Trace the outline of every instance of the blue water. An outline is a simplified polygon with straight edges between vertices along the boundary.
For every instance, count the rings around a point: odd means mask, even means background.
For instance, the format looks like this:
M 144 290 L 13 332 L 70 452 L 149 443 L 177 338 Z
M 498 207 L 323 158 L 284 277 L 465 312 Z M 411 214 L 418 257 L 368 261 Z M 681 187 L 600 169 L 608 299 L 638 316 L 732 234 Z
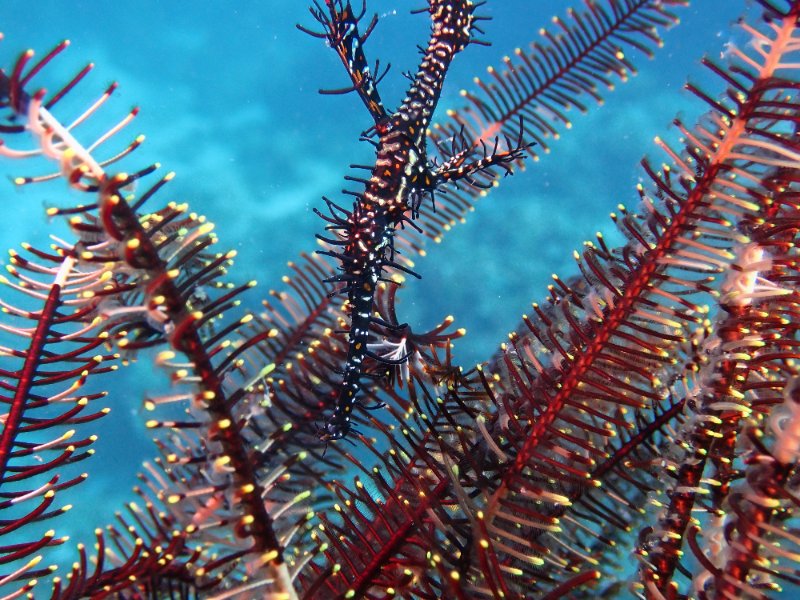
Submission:
M 232 276 L 237 282 L 255 278 L 262 284 L 254 297 L 279 284 L 287 261 L 315 248 L 314 237 L 323 224 L 312 212 L 323 194 L 337 199 L 350 163 L 371 161 L 371 148 L 357 139 L 370 120 L 356 96 L 320 96 L 316 90 L 348 85 L 337 56 L 321 42 L 295 30 L 295 23 L 314 25 L 303 1 L 236 2 L 136 0 L 50 1 L 5 0 L 0 18 L 0 59 L 7 70 L 18 53 L 29 46 L 41 53 L 67 37 L 73 44 L 51 69 L 53 82 L 92 60 L 97 66 L 89 82 L 73 93 L 76 107 L 91 100 L 113 79 L 121 85 L 109 112 L 121 116 L 133 105 L 142 107 L 128 137 L 145 132 L 148 141 L 136 154 L 136 166 L 156 161 L 179 174 L 161 198 L 186 202 L 216 223 L 221 248 L 240 251 Z M 478 203 L 476 212 L 416 265 L 424 280 L 410 283 L 401 295 L 400 318 L 421 329 L 452 313 L 469 334 L 456 348 L 456 359 L 466 367 L 488 358 L 534 300 L 542 300 L 551 273 L 573 274 L 572 250 L 599 231 L 614 232 L 607 215 L 620 203 L 636 206 L 635 185 L 642 175 L 636 164 L 645 153 L 654 154 L 653 135 L 675 136 L 669 125 L 676 114 L 692 123 L 706 108 L 682 89 L 685 80 L 704 81 L 698 59 L 705 53 L 717 57 L 732 40 L 731 25 L 742 10 L 743 0 L 705 0 L 680 13 L 685 24 L 666 36 L 666 46 L 652 62 L 634 58 L 642 74 L 607 97 L 606 105 L 583 117 L 575 115 L 575 125 L 546 157 Z M 140 382 L 153 394 L 164 385 L 145 363 L 118 375 L 108 402 L 113 414 L 98 426 L 97 455 L 80 467 L 93 473 L 78 495 L 97 499 L 100 506 L 91 506 L 74 494 L 63 497 L 77 505 L 59 531 L 85 541 L 129 498 L 137 469 L 154 451 L 142 423 Z M 568 3 L 521 0 L 492 0 L 481 10 L 495 19 L 484 26 L 492 47 L 472 47 L 456 58 L 440 108 L 460 107 L 459 90 L 518 46 L 526 46 L 553 14 L 564 14 Z M 367 47 L 369 57 L 393 64 L 381 92 L 390 108 L 400 101 L 407 83 L 400 73 L 416 70 L 417 46 L 428 39 L 426 16 L 407 14 L 421 1 L 371 0 L 370 6 L 382 19 Z M 30 173 L 24 165 L 0 163 L 1 240 L 5 249 L 27 241 L 45 244 L 50 229 L 43 215 L 43 206 L 69 203 L 76 196 L 32 187 L 16 191 L 5 176 Z M 707 87 L 716 95 L 721 86 L 715 81 Z

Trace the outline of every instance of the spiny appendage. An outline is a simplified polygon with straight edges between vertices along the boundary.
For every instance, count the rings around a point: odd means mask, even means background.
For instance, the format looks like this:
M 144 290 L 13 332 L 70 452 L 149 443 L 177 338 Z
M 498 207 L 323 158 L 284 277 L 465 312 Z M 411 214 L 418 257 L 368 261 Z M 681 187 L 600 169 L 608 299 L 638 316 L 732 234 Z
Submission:
M 321 252 L 341 261 L 340 272 L 325 282 L 345 284 L 333 293 L 347 293 L 350 312 L 350 328 L 348 334 L 348 350 L 343 373 L 343 381 L 338 390 L 334 411 L 320 431 L 320 439 L 325 442 L 341 439 L 347 435 L 351 428 L 350 420 L 353 407 L 357 404 L 363 408 L 372 408 L 359 403 L 357 399 L 362 377 L 366 376 L 363 362 L 368 358 L 386 364 L 402 364 L 407 358 L 390 359 L 374 353 L 368 349 L 371 333 L 376 327 L 394 331 L 402 329 L 406 326 L 385 322 L 374 314 L 375 291 L 379 282 L 384 281 L 383 272 L 386 267 L 410 271 L 395 261 L 393 240 L 395 224 L 386 212 L 375 204 L 358 202 L 350 214 L 328 200 L 331 216 L 322 216 L 330 223 L 328 230 L 342 230 L 342 240 L 333 240 L 318 236 L 322 240 L 343 247 L 342 251 L 327 250 Z
M 366 4 L 364 0 L 360 11 L 356 13 L 349 2 L 344 3 L 340 0 L 326 0 L 326 10 L 316 1 L 310 11 L 312 15 L 322 27 L 322 32 L 317 32 L 298 25 L 300 30 L 314 37 L 325 39 L 328 45 L 335 49 L 343 63 L 352 83 L 349 87 L 319 91 L 324 94 L 340 94 L 356 91 L 377 124 L 388 116 L 377 90 L 377 84 L 388 72 L 388 65 L 381 74 L 379 61 L 372 70 L 363 51 L 363 46 L 378 22 L 375 14 L 364 28 L 359 26 L 366 13 Z
M 395 229 L 406 224 L 417 227 L 412 221 L 417 216 L 422 198 L 433 195 L 438 186 L 463 179 L 470 182 L 477 173 L 499 166 L 508 170 L 508 164 L 521 158 L 523 146 L 514 146 L 507 140 L 508 149 L 500 151 L 496 145 L 490 153 L 486 148 L 477 160 L 470 161 L 476 147 L 457 148 L 453 157 L 438 165 L 428 163 L 426 130 L 437 104 L 447 70 L 454 56 L 469 44 L 475 27 L 474 4 L 467 0 L 428 0 L 432 23 L 432 35 L 417 73 L 400 108 L 390 116 L 386 116 L 376 88 L 377 80 L 370 75 L 362 45 L 374 25 L 373 19 L 364 36 L 358 33 L 358 23 L 365 13 L 354 14 L 350 5 L 339 0 L 329 0 L 327 13 L 318 5 L 311 12 L 323 26 L 324 33 L 309 33 L 326 39 L 338 52 L 358 93 L 367 106 L 375 122 L 372 131 L 377 135 L 375 163 L 368 179 L 348 178 L 365 184 L 363 193 L 347 191 L 357 199 L 351 212 L 326 199 L 329 215 L 314 211 L 329 223 L 325 229 L 335 233 L 332 237 L 317 236 L 334 249 L 321 251 L 339 261 L 341 272 L 327 282 L 344 284 L 336 293 L 347 292 L 351 312 L 347 358 L 333 413 L 320 431 L 322 441 L 343 439 L 351 429 L 350 419 L 360 388 L 361 378 L 365 376 L 364 361 L 368 358 L 387 364 L 402 364 L 408 358 L 390 359 L 372 354 L 367 348 L 370 332 L 376 326 L 397 330 L 403 326 L 383 322 L 373 316 L 375 289 L 385 269 L 396 269 L 420 277 L 396 262 L 393 240 Z

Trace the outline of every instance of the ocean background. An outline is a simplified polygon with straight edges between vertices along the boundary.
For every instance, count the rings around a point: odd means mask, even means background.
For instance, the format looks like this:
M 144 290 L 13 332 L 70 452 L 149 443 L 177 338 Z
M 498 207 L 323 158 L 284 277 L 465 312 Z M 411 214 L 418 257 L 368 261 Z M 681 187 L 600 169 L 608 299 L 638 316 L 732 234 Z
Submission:
M 324 226 L 312 211 L 324 196 L 350 204 L 340 193 L 350 163 L 371 163 L 372 148 L 357 139 L 371 121 L 356 95 L 322 96 L 316 90 L 350 85 L 337 56 L 323 42 L 297 31 L 295 23 L 315 27 L 304 0 L 219 2 L 136 0 L 55 1 L 5 0 L 0 15 L 0 64 L 8 71 L 21 51 L 33 47 L 40 56 L 65 37 L 73 44 L 37 82 L 54 88 L 90 60 L 97 65 L 89 79 L 69 95 L 65 120 L 96 98 L 112 80 L 121 85 L 100 121 L 107 125 L 136 105 L 142 112 L 122 138 L 144 133 L 148 139 L 126 164 L 133 168 L 157 162 L 178 175 L 158 198 L 185 202 L 217 224 L 220 251 L 232 248 L 239 253 L 230 278 L 238 283 L 257 278 L 260 285 L 249 297 L 254 306 L 272 287 L 280 288 L 287 262 L 317 248 L 314 237 Z M 456 362 L 466 367 L 488 359 L 534 301 L 543 301 L 552 272 L 566 278 L 577 271 L 571 252 L 600 230 L 612 241 L 619 240 L 607 215 L 620 203 L 637 206 L 636 185 L 644 176 L 637 163 L 646 154 L 661 160 L 651 140 L 656 135 L 675 140 L 674 116 L 692 124 L 707 108 L 682 88 L 688 77 L 716 97 L 723 89 L 698 63 L 703 54 L 717 59 L 744 37 L 732 27 L 745 8 L 745 0 L 701 0 L 679 11 L 683 24 L 665 35 L 665 46 L 653 62 L 628 51 L 641 73 L 606 97 L 605 106 L 592 106 L 588 116 L 573 114 L 574 124 L 546 155 L 478 202 L 466 225 L 457 226 L 416 265 L 422 281 L 410 281 L 400 295 L 399 317 L 417 330 L 428 329 L 450 313 L 469 334 L 455 346 Z M 75 540 L 91 543 L 93 530 L 112 521 L 114 512 L 134 498 L 131 489 L 143 462 L 156 454 L 143 422 L 152 416 L 141 408 L 143 396 L 165 390 L 164 380 L 145 360 L 113 375 L 112 392 L 106 401 L 112 414 L 90 428 L 97 434 L 96 455 L 79 466 L 92 477 L 76 490 L 60 495 L 60 504 L 74 503 L 68 519 L 58 520 L 58 533 L 72 537 L 60 556 L 72 563 Z M 479 12 L 494 19 L 482 25 L 491 47 L 471 46 L 457 58 L 448 77 L 438 113 L 462 106 L 459 90 L 473 87 L 472 78 L 539 36 L 538 30 L 578 1 L 489 0 Z M 15 187 L 8 177 L 48 172 L 18 161 L 1 160 L 0 165 L 0 240 L 3 248 L 18 248 L 23 241 L 46 246 L 48 234 L 68 235 L 64 227 L 43 217 L 46 206 L 71 204 L 78 196 L 63 185 Z M 369 9 L 381 19 L 366 48 L 370 62 L 392 63 L 392 69 L 379 88 L 390 109 L 401 102 L 408 82 L 401 73 L 417 71 L 417 46 L 427 43 L 429 26 L 426 16 L 408 14 L 424 4 L 419 0 L 370 0 Z

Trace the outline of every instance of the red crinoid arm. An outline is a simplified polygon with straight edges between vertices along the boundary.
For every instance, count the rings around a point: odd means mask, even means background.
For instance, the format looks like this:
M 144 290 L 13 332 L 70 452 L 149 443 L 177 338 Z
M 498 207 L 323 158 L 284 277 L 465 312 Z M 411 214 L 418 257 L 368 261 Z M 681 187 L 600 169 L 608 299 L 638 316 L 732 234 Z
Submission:
M 26 359 L 24 365 L 18 374 L 18 384 L 11 402 L 10 410 L 5 417 L 3 430 L 0 434 L 0 482 L 5 478 L 6 468 L 23 415 L 30 390 L 34 383 L 36 374 L 45 345 L 45 339 L 52 324 L 55 312 L 60 304 L 60 295 L 66 273 L 60 272 L 51 288 L 41 312 L 35 330 L 30 339 L 30 345 L 25 353 Z M 66 259 L 63 267 L 68 271 L 74 261 Z
M 173 175 L 169 174 L 137 198 L 125 199 L 135 182 L 156 170 L 154 165 L 130 174 L 107 175 L 103 167 L 128 153 L 124 151 L 103 162 L 94 157 L 96 150 L 135 117 L 135 110 L 90 146 L 82 145 L 72 131 L 105 103 L 115 85 L 68 127 L 46 109 L 46 92 L 26 93 L 21 85 L 29 58 L 23 58 L 6 83 L 25 99 L 23 114 L 14 114 L 35 137 L 30 151 L 12 152 L 4 142 L 0 154 L 17 159 L 39 154 L 58 162 L 59 175 L 75 189 L 93 194 L 94 203 L 50 210 L 50 215 L 67 215 L 79 242 L 63 249 L 72 264 L 81 263 L 68 283 L 81 301 L 72 315 L 82 329 L 72 334 L 87 352 L 97 346 L 90 330 L 103 324 L 102 338 L 126 351 L 168 342 L 174 350 L 159 353 L 157 361 L 172 371 L 173 379 L 195 390 L 147 400 L 148 408 L 188 399 L 193 407 L 187 419 L 149 420 L 149 427 L 168 430 L 160 435 L 170 440 L 178 431 L 190 437 L 183 448 L 192 459 L 171 450 L 165 460 L 167 472 L 151 471 L 145 501 L 174 509 L 169 515 L 158 511 L 124 536 L 110 536 L 122 546 L 115 570 L 89 569 L 85 555 L 71 574 L 67 594 L 93 596 L 110 590 L 134 590 L 163 581 L 181 581 L 195 589 L 218 585 L 225 576 L 227 589 L 243 593 L 265 587 L 292 595 L 291 577 L 282 545 L 299 520 L 289 508 L 306 497 L 278 494 L 268 508 L 266 501 L 284 470 L 301 459 L 295 452 L 277 457 L 257 453 L 249 441 L 250 429 L 265 430 L 251 421 L 261 416 L 237 401 L 257 402 L 249 397 L 274 366 L 257 364 L 274 331 L 262 328 L 251 329 L 252 316 L 246 315 L 222 325 L 227 313 L 238 304 L 236 296 L 254 285 L 229 286 L 221 280 L 235 253 L 210 254 L 213 226 L 175 202 L 143 215 L 136 212 Z M 21 378 L 26 385 L 51 384 L 96 368 L 103 356 L 82 363 L 72 349 L 56 361 L 81 365 L 74 369 L 44 371 L 42 366 L 55 352 L 39 349 L 39 342 L 62 343 L 70 336 L 44 336 L 34 328 L 34 351 L 45 359 L 28 367 Z M 20 274 L 14 289 L 43 301 L 60 288 L 36 283 L 35 278 Z M 46 462 L 39 471 L 85 455 L 74 451 L 85 444 L 56 440 L 54 449 L 65 448 L 64 458 Z M 18 417 L 15 407 L 11 419 L 19 431 L 42 429 L 47 423 Z M 68 410 L 51 424 L 84 422 L 87 417 Z M 48 272 L 47 268 L 16 256 L 15 263 L 34 273 Z M 53 323 L 64 326 L 64 315 L 48 301 Z M 270 512 L 285 513 L 286 528 L 277 529 Z M 29 494 L 52 502 L 53 487 Z M 45 448 L 24 448 L 8 455 L 10 460 Z M 57 256 L 35 250 L 40 260 L 52 262 Z M 219 485 L 201 487 L 196 484 L 211 476 Z M 54 399 L 35 397 L 32 407 L 45 405 Z M 28 565 L 16 577 L 37 574 Z M 18 183 L 38 182 L 43 178 L 18 178 Z M 189 540 L 199 545 L 200 550 L 188 550 Z M 22 315 L 25 311 L 12 307 L 11 314 Z M 300 511 L 299 522 L 306 520 L 308 512 Z M 225 332 L 227 339 L 218 337 L 216 327 Z M 185 357 L 182 363 L 175 361 L 178 351 Z M 12 110 L 20 102 L 2 104 Z M 31 380 L 29 370 L 37 371 L 37 379 Z M 36 515 L 53 516 L 39 509 Z M 91 396 L 77 403 L 82 407 Z M 102 533 L 97 542 L 104 547 Z
M 105 394 L 80 394 L 88 378 L 114 369 L 107 365 L 116 357 L 96 352 L 106 337 L 98 331 L 97 322 L 86 324 L 84 320 L 89 303 L 83 296 L 102 285 L 102 278 L 79 272 L 75 255 L 68 252 L 44 264 L 12 252 L 7 270 L 19 284 L 0 276 L 0 283 L 4 288 L 3 312 L 14 317 L 0 324 L 7 340 L 21 339 L 25 347 L 0 347 L 0 354 L 6 357 L 1 371 L 0 401 L 5 408 L 0 436 L 0 486 L 4 492 L 0 510 L 4 516 L 3 534 L 15 531 L 15 544 L 0 544 L 0 563 L 14 565 L 16 572 L 3 579 L 6 584 L 26 587 L 21 580 L 46 574 L 50 569 L 39 570 L 35 566 L 39 559 L 35 555 L 43 546 L 56 545 L 65 542 L 51 531 L 32 541 L 27 541 L 24 527 L 55 517 L 68 510 L 68 506 L 48 511 L 59 492 L 85 480 L 86 473 L 66 479 L 67 466 L 88 456 L 95 437 L 76 435 L 83 425 L 107 414 L 108 410 L 90 411 L 86 409 Z M 14 359 L 23 361 L 19 367 L 12 367 Z M 40 478 L 49 473 L 57 473 L 45 481 Z M 43 307 L 32 311 L 31 306 L 38 303 Z

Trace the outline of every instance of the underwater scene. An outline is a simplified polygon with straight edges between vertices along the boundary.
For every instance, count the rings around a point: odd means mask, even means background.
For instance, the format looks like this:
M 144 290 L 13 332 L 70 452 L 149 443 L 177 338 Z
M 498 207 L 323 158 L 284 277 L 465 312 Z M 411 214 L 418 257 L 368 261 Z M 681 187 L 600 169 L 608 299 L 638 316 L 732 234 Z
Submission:
M 288 262 L 321 248 L 315 237 L 327 225 L 313 210 L 325 211 L 323 196 L 348 208 L 354 199 L 341 193 L 354 164 L 373 164 L 374 147 L 359 138 L 374 123 L 356 93 L 319 93 L 352 86 L 337 52 L 297 27 L 320 30 L 304 0 L 221 2 L 206 0 L 77 0 L 73 2 L 4 0 L 0 20 L 0 64 L 7 74 L 20 54 L 31 47 L 40 57 L 66 38 L 71 45 L 45 69 L 37 84 L 56 88 L 91 61 L 94 70 L 65 99 L 61 114 L 79 113 L 113 81 L 119 84 L 97 124 L 85 126 L 88 140 L 138 106 L 138 115 L 118 137 L 146 136 L 143 144 L 113 168 L 136 170 L 153 163 L 176 176 L 158 196 L 182 203 L 214 223 L 220 249 L 237 251 L 227 278 L 236 283 L 259 282 L 241 301 L 256 313 L 271 289 L 281 289 Z M 467 369 L 489 361 L 535 303 L 545 301 L 555 272 L 565 281 L 579 272 L 572 254 L 601 231 L 611 246 L 624 242 L 608 215 L 621 204 L 635 208 L 640 200 L 636 188 L 646 177 L 639 164 L 643 156 L 655 154 L 654 137 L 677 143 L 679 136 L 673 118 L 692 126 L 709 108 L 683 87 L 687 80 L 715 97 L 723 92 L 722 84 L 699 63 L 705 55 L 724 64 L 731 49 L 749 42 L 735 24 L 744 12 L 760 10 L 744 0 L 702 0 L 674 9 L 681 23 L 663 32 L 664 44 L 651 60 L 631 47 L 626 50 L 638 73 L 625 83 L 612 76 L 613 91 L 602 89 L 602 105 L 584 96 L 587 112 L 568 110 L 570 122 L 546 148 L 530 147 L 536 158 L 475 201 L 464 222 L 454 224 L 440 240 L 426 242 L 425 257 L 413 257 L 413 269 L 421 278 L 407 276 L 397 296 L 397 317 L 424 332 L 451 315 L 467 335 L 453 341 L 453 363 Z M 169 379 L 151 361 L 154 350 L 128 356 L 130 364 L 104 376 L 112 393 L 98 404 L 111 409 L 96 428 L 95 453 L 76 468 L 89 473 L 88 481 L 59 497 L 73 506 L 55 528 L 71 540 L 47 558 L 72 563 L 75 543 L 93 544 L 94 529 L 105 526 L 132 496 L 142 464 L 154 456 L 146 399 L 170 392 Z M 478 90 L 474 78 L 490 81 L 489 65 L 500 69 L 504 58 L 542 38 L 541 28 L 557 31 L 552 15 L 566 19 L 569 6 L 584 7 L 582 1 L 487 0 L 479 9 L 482 44 L 469 44 L 449 68 L 433 122 L 447 119 L 447 111 L 465 106 L 462 90 Z M 401 104 L 430 33 L 429 14 L 422 0 L 368 0 L 366 11 L 379 19 L 365 46 L 369 64 L 391 65 L 380 83 L 380 94 L 389 112 Z M 17 249 L 25 242 L 46 248 L 50 235 L 70 237 L 68 227 L 45 216 L 48 208 L 75 204 L 82 197 L 60 182 L 15 186 L 14 178 L 48 174 L 47 166 L 2 159 L 0 163 L 0 238 L 3 248 Z

